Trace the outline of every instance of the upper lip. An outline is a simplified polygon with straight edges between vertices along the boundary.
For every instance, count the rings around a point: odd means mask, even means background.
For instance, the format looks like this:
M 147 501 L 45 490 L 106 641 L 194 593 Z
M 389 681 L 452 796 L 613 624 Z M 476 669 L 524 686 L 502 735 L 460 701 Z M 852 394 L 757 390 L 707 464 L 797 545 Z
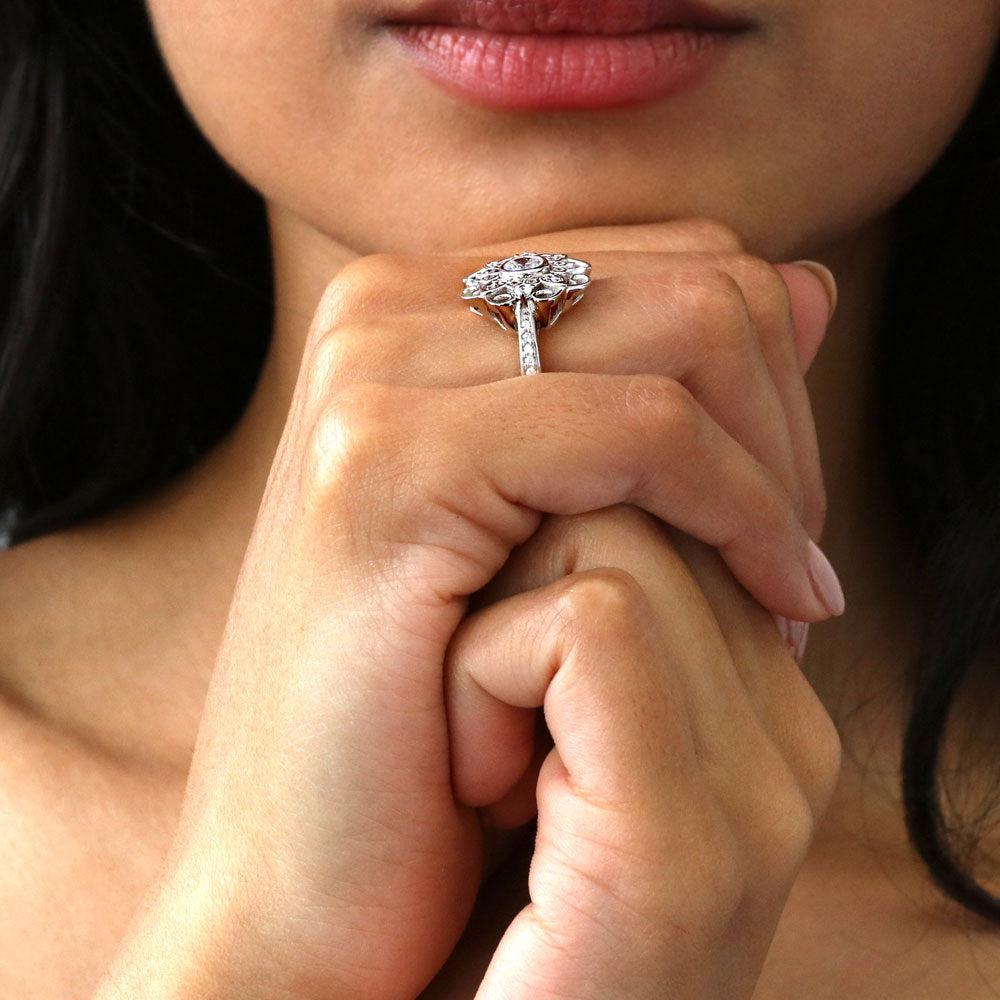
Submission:
M 423 0 L 408 10 L 393 10 L 388 20 L 393 23 L 449 25 L 480 29 L 497 33 L 534 34 L 624 35 L 669 28 L 740 30 L 751 27 L 752 23 L 745 15 L 722 11 L 700 0 Z

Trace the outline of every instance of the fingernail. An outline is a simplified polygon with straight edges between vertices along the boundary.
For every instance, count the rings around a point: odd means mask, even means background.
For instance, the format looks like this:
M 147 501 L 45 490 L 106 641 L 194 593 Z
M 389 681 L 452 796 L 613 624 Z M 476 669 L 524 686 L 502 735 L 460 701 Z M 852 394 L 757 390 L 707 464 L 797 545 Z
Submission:
M 810 538 L 809 543 L 809 574 L 816 594 L 831 615 L 841 615 L 845 608 L 845 600 L 843 590 L 838 577 L 830 562 L 816 544 Z
M 789 620 L 789 644 L 796 662 L 801 666 L 804 657 L 809 628 L 809 623 L 794 620 Z
M 801 266 L 812 272 L 821 282 L 826 290 L 830 307 L 830 318 L 832 318 L 838 304 L 838 290 L 836 280 L 832 272 L 824 265 L 818 262 L 810 260 L 800 260 L 794 262 L 797 266 Z
M 786 644 L 791 645 L 789 637 L 789 620 L 785 617 L 773 611 L 772 616 L 776 624 L 782 638 Z
M 772 616 L 785 643 L 798 664 L 802 664 L 808 632 L 808 623 L 789 619 L 772 611 Z

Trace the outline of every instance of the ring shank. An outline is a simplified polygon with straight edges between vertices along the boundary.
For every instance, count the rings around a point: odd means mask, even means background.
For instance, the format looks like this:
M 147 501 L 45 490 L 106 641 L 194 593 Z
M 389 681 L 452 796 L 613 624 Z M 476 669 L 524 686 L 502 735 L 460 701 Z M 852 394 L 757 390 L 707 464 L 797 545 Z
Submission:
M 516 305 L 515 309 L 519 347 L 519 356 L 522 376 L 541 373 L 537 335 L 537 323 L 535 311 L 535 305 L 531 300 L 519 299 Z

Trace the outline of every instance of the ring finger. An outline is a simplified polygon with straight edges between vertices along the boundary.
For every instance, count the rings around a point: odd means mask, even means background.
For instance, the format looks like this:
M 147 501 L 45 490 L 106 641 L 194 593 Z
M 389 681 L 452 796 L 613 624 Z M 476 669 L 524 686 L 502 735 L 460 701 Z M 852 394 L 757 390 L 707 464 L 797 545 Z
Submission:
M 817 444 L 810 405 L 797 364 L 788 292 L 777 270 L 750 258 L 676 254 L 601 254 L 608 276 L 596 279 L 584 311 L 571 313 L 542 336 L 543 366 L 549 371 L 664 374 L 682 383 L 721 427 L 758 459 L 785 489 L 812 537 L 819 537 L 825 503 Z M 322 339 L 331 380 L 342 382 L 377 380 L 409 385 L 451 387 L 491 382 L 517 369 L 516 338 L 475 317 L 467 317 L 468 330 L 458 331 L 454 305 L 436 304 L 432 307 L 369 319 L 370 310 L 345 307 L 351 318 Z M 414 287 L 400 277 L 399 287 Z

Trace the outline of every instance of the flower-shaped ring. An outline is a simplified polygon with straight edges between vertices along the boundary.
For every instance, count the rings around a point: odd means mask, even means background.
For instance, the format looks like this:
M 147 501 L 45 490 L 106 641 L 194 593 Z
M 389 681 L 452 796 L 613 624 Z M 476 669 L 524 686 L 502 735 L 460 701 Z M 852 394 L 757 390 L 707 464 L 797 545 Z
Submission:
M 591 264 L 561 254 L 525 253 L 490 263 L 464 279 L 463 299 L 481 301 L 483 306 L 471 306 L 471 311 L 481 316 L 490 315 L 503 329 L 518 333 L 521 375 L 537 374 L 541 371 L 536 332 L 555 323 L 566 310 L 580 301 L 590 281 Z

